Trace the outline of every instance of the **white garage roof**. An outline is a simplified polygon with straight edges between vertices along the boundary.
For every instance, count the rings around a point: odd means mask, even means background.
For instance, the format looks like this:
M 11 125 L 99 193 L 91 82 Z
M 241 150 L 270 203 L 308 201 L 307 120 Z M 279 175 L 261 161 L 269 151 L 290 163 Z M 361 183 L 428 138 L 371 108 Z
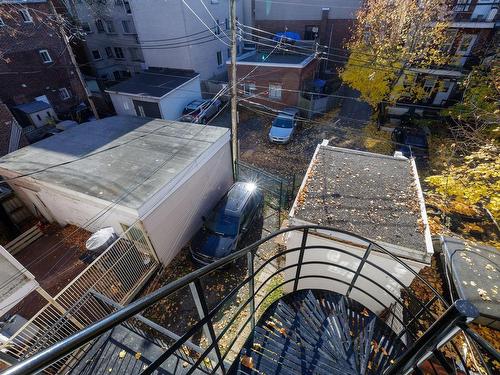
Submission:
M 229 130 L 225 128 L 130 116 L 114 116 L 100 120 L 82 124 L 0 158 L 0 174 L 10 178 L 20 175 L 32 174 L 21 179 L 33 182 L 38 181 L 81 193 L 110 202 L 119 202 L 123 206 L 137 210 L 142 206 L 165 186 L 176 183 L 176 178 L 211 149 L 220 148 L 229 141 Z M 30 174 L 43 169 L 41 173 Z

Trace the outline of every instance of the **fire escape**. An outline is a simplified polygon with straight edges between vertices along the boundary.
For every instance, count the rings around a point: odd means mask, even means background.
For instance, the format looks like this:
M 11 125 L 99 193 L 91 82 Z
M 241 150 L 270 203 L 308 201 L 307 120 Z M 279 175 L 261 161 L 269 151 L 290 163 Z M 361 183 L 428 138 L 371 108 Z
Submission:
M 318 226 L 302 226 L 281 230 L 227 257 L 176 280 L 125 306 L 120 306 L 104 296 L 89 291 L 95 305 L 109 310 L 109 315 L 50 346 L 21 359 L 1 374 L 60 373 L 83 374 L 115 373 L 154 374 L 447 374 L 495 373 L 492 363 L 500 360 L 500 353 L 468 326 L 479 315 L 476 307 L 465 299 L 450 304 L 404 260 L 395 256 L 373 242 L 349 233 Z M 177 335 L 146 317 L 146 312 L 158 303 L 180 293 L 195 300 L 199 319 L 193 320 L 182 335 Z M 244 277 L 236 281 L 214 301 L 208 298 L 211 279 L 235 264 L 244 270 Z M 397 263 L 430 297 L 423 301 L 401 276 L 392 273 L 372 260 L 375 253 Z M 293 232 L 301 235 L 300 245 L 266 256 L 266 245 Z M 323 231 L 338 235 L 347 246 L 322 245 L 309 239 Z M 327 261 L 317 255 L 326 252 L 344 254 L 357 258 L 357 269 L 351 269 L 332 257 Z M 363 244 L 361 252 L 353 252 L 348 249 L 354 243 Z M 378 313 L 371 310 L 372 302 L 383 307 Z M 458 345 L 457 336 L 463 337 L 468 348 Z M 337 273 L 312 272 L 334 267 Z M 62 328 L 61 322 L 53 330 Z M 473 366 L 467 358 L 474 358 Z

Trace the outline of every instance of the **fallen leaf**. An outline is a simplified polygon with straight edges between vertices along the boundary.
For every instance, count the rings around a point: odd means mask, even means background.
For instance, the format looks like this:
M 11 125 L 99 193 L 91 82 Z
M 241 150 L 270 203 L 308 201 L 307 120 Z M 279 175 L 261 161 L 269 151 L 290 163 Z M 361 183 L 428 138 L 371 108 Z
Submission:
M 126 352 L 127 351 L 124 350 L 120 351 L 118 355 L 120 359 L 122 359 L 126 356 Z

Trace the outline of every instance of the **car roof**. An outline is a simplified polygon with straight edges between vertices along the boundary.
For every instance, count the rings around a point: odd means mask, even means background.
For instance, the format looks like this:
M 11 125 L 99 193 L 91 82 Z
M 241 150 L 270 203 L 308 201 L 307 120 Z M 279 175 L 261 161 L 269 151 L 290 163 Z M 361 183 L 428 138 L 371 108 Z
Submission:
M 286 108 L 280 111 L 279 115 L 282 115 L 293 116 L 299 113 L 299 110 L 297 108 L 293 108 L 291 106 L 290 108 Z
M 204 103 L 206 101 L 202 99 L 197 99 L 189 103 L 186 107 L 197 107 Z
M 225 213 L 233 216 L 239 214 L 249 198 L 255 190 L 255 185 L 251 183 L 243 182 L 236 182 L 227 193 L 227 201 L 225 207 Z

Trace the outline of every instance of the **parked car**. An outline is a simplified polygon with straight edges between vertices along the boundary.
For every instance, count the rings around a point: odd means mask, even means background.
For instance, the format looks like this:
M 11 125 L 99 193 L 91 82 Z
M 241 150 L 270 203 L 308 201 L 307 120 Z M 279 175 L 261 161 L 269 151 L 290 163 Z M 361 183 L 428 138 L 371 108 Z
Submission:
M 269 132 L 269 140 L 274 143 L 279 143 L 281 144 L 288 143 L 292 138 L 296 129 L 298 120 L 299 110 L 295 108 L 287 108 L 281 111 L 280 111 L 276 118 L 273 120 L 271 128 Z
M 416 127 L 398 127 L 393 130 L 391 137 L 395 143 L 395 147 L 397 151 L 401 151 L 405 157 L 423 157 L 427 156 L 428 145 L 427 136 L 424 130 L 420 128 Z
M 193 101 L 186 106 L 183 111 L 183 115 L 179 121 L 201 124 L 206 124 L 209 119 L 210 119 L 219 112 L 222 103 L 219 99 L 213 100 L 209 99 L 209 100 L 198 99 Z
M 237 249 L 238 245 L 252 227 L 262 215 L 264 200 L 262 192 L 258 190 L 255 184 L 242 182 L 236 182 L 227 193 L 218 203 L 208 216 L 203 218 L 204 222 L 203 226 L 192 239 L 190 247 L 190 253 L 194 262 L 199 265 L 206 265 L 226 256 L 229 255 Z

